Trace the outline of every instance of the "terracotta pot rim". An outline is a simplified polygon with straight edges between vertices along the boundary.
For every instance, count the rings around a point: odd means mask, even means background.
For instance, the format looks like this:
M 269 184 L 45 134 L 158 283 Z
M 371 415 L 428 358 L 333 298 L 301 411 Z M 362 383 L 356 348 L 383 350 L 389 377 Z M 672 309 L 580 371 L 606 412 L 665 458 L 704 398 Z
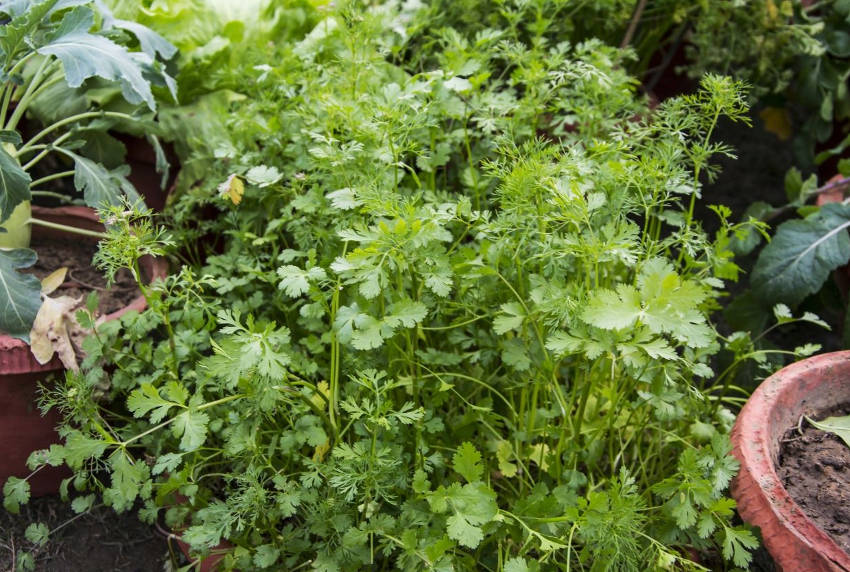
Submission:
M 805 398 L 798 399 L 799 395 L 814 393 L 829 382 L 821 382 L 828 373 L 846 373 L 850 378 L 850 350 L 818 355 L 789 365 L 766 379 L 753 393 L 737 417 L 732 434 L 733 454 L 741 463 L 740 470 L 732 485 L 732 493 L 738 504 L 739 512 L 746 522 L 762 528 L 765 545 L 778 564 L 786 570 L 800 569 L 787 567 L 793 560 L 781 554 L 792 552 L 787 543 L 797 541 L 800 545 L 794 554 L 799 564 L 810 562 L 798 559 L 802 553 L 822 559 L 821 567 L 806 570 L 850 570 L 850 556 L 826 533 L 817 526 L 787 492 L 776 471 L 774 458 L 781 435 L 788 427 L 776 427 L 774 412 L 783 407 L 784 418 L 812 412 Z
M 10 359 L 0 361 L 0 375 L 13 374 L 22 374 L 41 371 L 52 371 L 64 369 L 64 367 L 56 356 L 46 364 L 39 364 L 32 355 L 28 344 L 16 338 L 0 333 L 0 354 L 6 354 Z M 61 217 L 76 219 L 88 226 L 97 225 L 102 226 L 94 209 L 82 206 L 68 206 L 51 208 L 32 206 L 32 214 L 55 218 Z M 168 266 L 166 260 L 147 257 L 142 261 L 150 276 L 151 281 L 167 276 Z M 144 297 L 140 295 L 131 301 L 128 305 L 104 316 L 107 321 L 117 319 L 132 310 L 141 312 L 147 307 Z
M 202 558 L 192 555 L 191 546 L 183 540 L 183 534 L 188 526 L 184 525 L 179 527 L 167 527 L 171 531 L 169 538 L 173 538 L 186 558 L 195 563 L 196 569 L 200 572 L 215 572 L 218 568 L 220 563 L 235 546 L 226 539 L 222 539 L 220 543 L 210 549 L 209 554 Z M 175 506 L 188 504 L 189 499 L 175 490 L 174 493 Z M 158 523 L 156 523 L 157 528 L 164 532 Z

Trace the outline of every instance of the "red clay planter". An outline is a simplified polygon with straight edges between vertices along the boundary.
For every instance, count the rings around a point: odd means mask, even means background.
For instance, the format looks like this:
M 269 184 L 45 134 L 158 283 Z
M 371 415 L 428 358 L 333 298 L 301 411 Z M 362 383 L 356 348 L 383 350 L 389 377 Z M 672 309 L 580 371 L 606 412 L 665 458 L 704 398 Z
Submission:
M 59 440 L 55 428 L 60 419 L 55 411 L 43 417 L 36 406 L 37 385 L 52 373 L 60 373 L 64 368 L 56 356 L 46 364 L 39 364 L 32 355 L 29 346 L 20 340 L 0 334 L 0 489 L 9 476 L 23 477 L 30 473 L 26 466 L 26 459 L 33 450 L 46 448 Z M 51 209 L 33 207 L 33 214 L 42 220 L 93 230 L 104 230 L 94 211 L 85 207 L 66 207 Z M 67 474 L 60 469 L 48 467 L 40 471 L 30 479 L 31 493 L 35 496 L 57 492 L 60 480 Z M 153 280 L 166 277 L 167 266 L 164 260 L 157 260 L 149 257 L 141 261 L 144 272 Z M 130 310 L 142 311 L 146 306 L 144 298 L 140 296 L 120 310 L 106 316 L 107 319 L 116 319 Z M 38 228 L 39 236 L 77 240 L 85 238 L 46 228 Z
M 821 572 L 850 571 L 850 557 L 824 532 L 819 529 L 790 497 L 780 481 L 775 469 L 782 437 L 787 429 L 797 424 L 801 415 L 811 415 L 835 405 L 850 402 L 850 350 L 812 357 L 784 368 L 764 381 L 753 394 L 738 416 L 732 433 L 733 453 L 741 463 L 740 471 L 732 484 L 732 495 L 737 501 L 739 514 L 747 522 L 760 528 L 765 546 L 780 569 L 785 572 Z
M 176 542 L 183 553 L 193 564 L 192 570 L 196 572 L 214 572 L 218 569 L 221 562 L 230 550 L 231 546 L 228 542 L 223 542 L 216 547 L 212 549 L 209 555 L 202 559 L 192 555 L 190 546 L 179 537 L 179 535 L 175 535 Z

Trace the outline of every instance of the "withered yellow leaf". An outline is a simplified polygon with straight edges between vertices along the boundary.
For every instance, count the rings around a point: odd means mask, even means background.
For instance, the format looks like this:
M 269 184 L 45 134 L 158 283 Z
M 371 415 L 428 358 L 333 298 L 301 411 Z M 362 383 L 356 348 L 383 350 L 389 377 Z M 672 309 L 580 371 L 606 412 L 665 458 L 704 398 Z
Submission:
M 330 449 L 330 444 L 327 440 L 326 442 L 316 447 L 312 458 L 314 462 L 322 462 L 325 456 Z
M 244 194 L 244 183 L 237 175 L 231 174 L 223 183 L 218 186 L 219 197 L 228 198 L 235 205 L 239 205 Z
M 66 368 L 75 371 L 79 369 L 77 361 L 79 348 L 74 342 L 80 338 L 81 329 L 75 317 L 75 311 L 82 305 L 82 299 L 65 296 L 54 298 L 43 296 L 43 303 L 35 319 L 30 335 L 30 346 L 34 357 L 39 363 L 44 364 L 50 361 L 54 353 L 58 354 L 60 360 Z
M 63 267 L 56 270 L 41 280 L 41 290 L 42 294 L 47 295 L 51 294 L 53 292 L 64 282 L 68 269 L 67 267 Z
M 789 139 L 792 134 L 792 128 L 790 116 L 787 109 L 779 107 L 766 107 L 759 113 L 759 117 L 763 120 L 765 130 L 776 135 L 780 140 L 785 141 Z

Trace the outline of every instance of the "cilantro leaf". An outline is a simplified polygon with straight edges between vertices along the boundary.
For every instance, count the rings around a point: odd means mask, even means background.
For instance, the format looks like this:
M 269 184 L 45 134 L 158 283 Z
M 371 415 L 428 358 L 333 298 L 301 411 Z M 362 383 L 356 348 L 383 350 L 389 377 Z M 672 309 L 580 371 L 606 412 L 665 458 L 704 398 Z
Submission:
M 151 423 L 158 423 L 168 414 L 168 410 L 177 404 L 161 397 L 158 389 L 149 383 L 143 383 L 140 388 L 133 391 L 128 398 L 127 403 L 128 409 L 138 418 L 142 417 L 152 411 L 150 418 Z
M 515 557 L 506 561 L 502 572 L 530 572 L 528 565 L 525 559 L 521 557 Z
M 286 265 L 277 269 L 277 273 L 281 280 L 278 287 L 285 292 L 287 296 L 294 298 L 302 295 L 308 292 L 310 287 L 310 282 L 319 282 L 327 278 L 325 271 L 320 267 L 315 267 L 305 270 L 293 265 Z
M 482 525 L 487 523 L 494 519 L 498 513 L 498 507 L 496 503 L 496 493 L 485 484 L 479 481 L 474 483 L 468 484 L 462 486 L 458 483 L 453 483 L 448 489 L 442 486 L 428 496 L 428 501 L 432 511 L 439 513 L 444 512 L 450 508 L 454 512 L 447 520 L 447 531 L 450 538 L 469 548 L 475 548 L 483 538 Z
M 482 456 L 472 443 L 468 442 L 464 442 L 457 450 L 453 457 L 453 467 L 455 471 L 462 475 L 467 482 L 473 482 L 481 480 L 484 469 L 481 464 Z
M 25 538 L 38 546 L 43 546 L 48 541 L 49 535 L 49 530 L 46 524 L 42 523 L 30 523 L 25 530 Z
M 389 308 L 389 315 L 384 318 L 384 323 L 392 328 L 402 326 L 408 328 L 414 327 L 426 317 L 427 313 L 427 309 L 425 305 L 420 302 L 416 302 L 406 299 L 393 303 Z
M 196 449 L 202 445 L 206 439 L 207 429 L 209 418 L 206 413 L 190 410 L 186 410 L 179 414 L 174 420 L 174 427 L 173 431 L 176 437 L 182 435 L 180 446 L 181 450 L 186 451 L 190 451 Z
M 751 561 L 752 557 L 749 551 L 758 548 L 759 542 L 751 532 L 742 527 L 725 527 L 723 537 L 723 554 L 725 559 L 731 559 L 736 566 L 747 567 Z
M 493 329 L 496 334 L 502 335 L 512 330 L 517 330 L 522 324 L 526 316 L 523 307 L 517 302 L 509 302 L 501 305 L 502 314 L 495 318 L 493 324 Z
M 20 510 L 20 506 L 27 503 L 30 498 L 30 486 L 28 481 L 14 476 L 9 476 L 6 481 L 3 487 L 4 503 L 4 507 L 10 512 L 14 514 L 18 514 Z
M 266 545 L 261 545 L 256 548 L 254 553 L 253 560 L 254 564 L 260 568 L 267 568 L 273 566 L 278 560 L 280 553 L 279 549 L 271 544 L 264 544 Z

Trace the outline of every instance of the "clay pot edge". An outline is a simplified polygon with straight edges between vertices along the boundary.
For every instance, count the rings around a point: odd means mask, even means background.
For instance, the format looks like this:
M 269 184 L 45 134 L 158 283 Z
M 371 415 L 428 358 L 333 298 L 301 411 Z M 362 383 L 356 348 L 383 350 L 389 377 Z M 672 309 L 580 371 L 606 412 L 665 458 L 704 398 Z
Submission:
M 0 353 L 4 354 L 0 364 L 0 375 L 9 375 L 45 371 L 54 371 L 64 369 L 59 359 L 55 355 L 47 364 L 39 364 L 32 355 L 28 344 L 16 338 L 0 333 Z M 94 210 L 88 207 L 75 206 L 50 208 L 33 206 L 33 214 L 48 219 L 63 219 L 67 222 L 69 218 L 82 228 L 93 229 L 103 228 Z M 168 272 L 168 266 L 167 261 L 147 256 L 140 261 L 142 266 L 152 281 L 165 278 Z M 106 321 L 118 319 L 130 310 L 143 311 L 146 307 L 146 301 L 143 296 L 138 296 L 126 306 L 105 316 Z
M 850 378 L 850 350 L 819 355 L 790 365 L 769 377 L 756 389 L 739 414 L 732 432 L 733 454 L 742 465 L 732 484 L 732 494 L 738 503 L 738 510 L 744 520 L 761 528 L 764 544 L 783 570 L 802 570 L 799 565 L 805 563 L 807 571 L 830 570 L 850 570 L 850 556 L 846 553 L 804 513 L 785 490 L 774 467 L 774 454 L 770 447 L 775 436 L 770 414 L 782 399 L 813 391 L 821 385 L 826 373 L 845 372 Z M 789 546 L 788 532 L 800 543 L 794 548 Z M 804 398 L 797 407 L 802 413 L 805 402 Z

